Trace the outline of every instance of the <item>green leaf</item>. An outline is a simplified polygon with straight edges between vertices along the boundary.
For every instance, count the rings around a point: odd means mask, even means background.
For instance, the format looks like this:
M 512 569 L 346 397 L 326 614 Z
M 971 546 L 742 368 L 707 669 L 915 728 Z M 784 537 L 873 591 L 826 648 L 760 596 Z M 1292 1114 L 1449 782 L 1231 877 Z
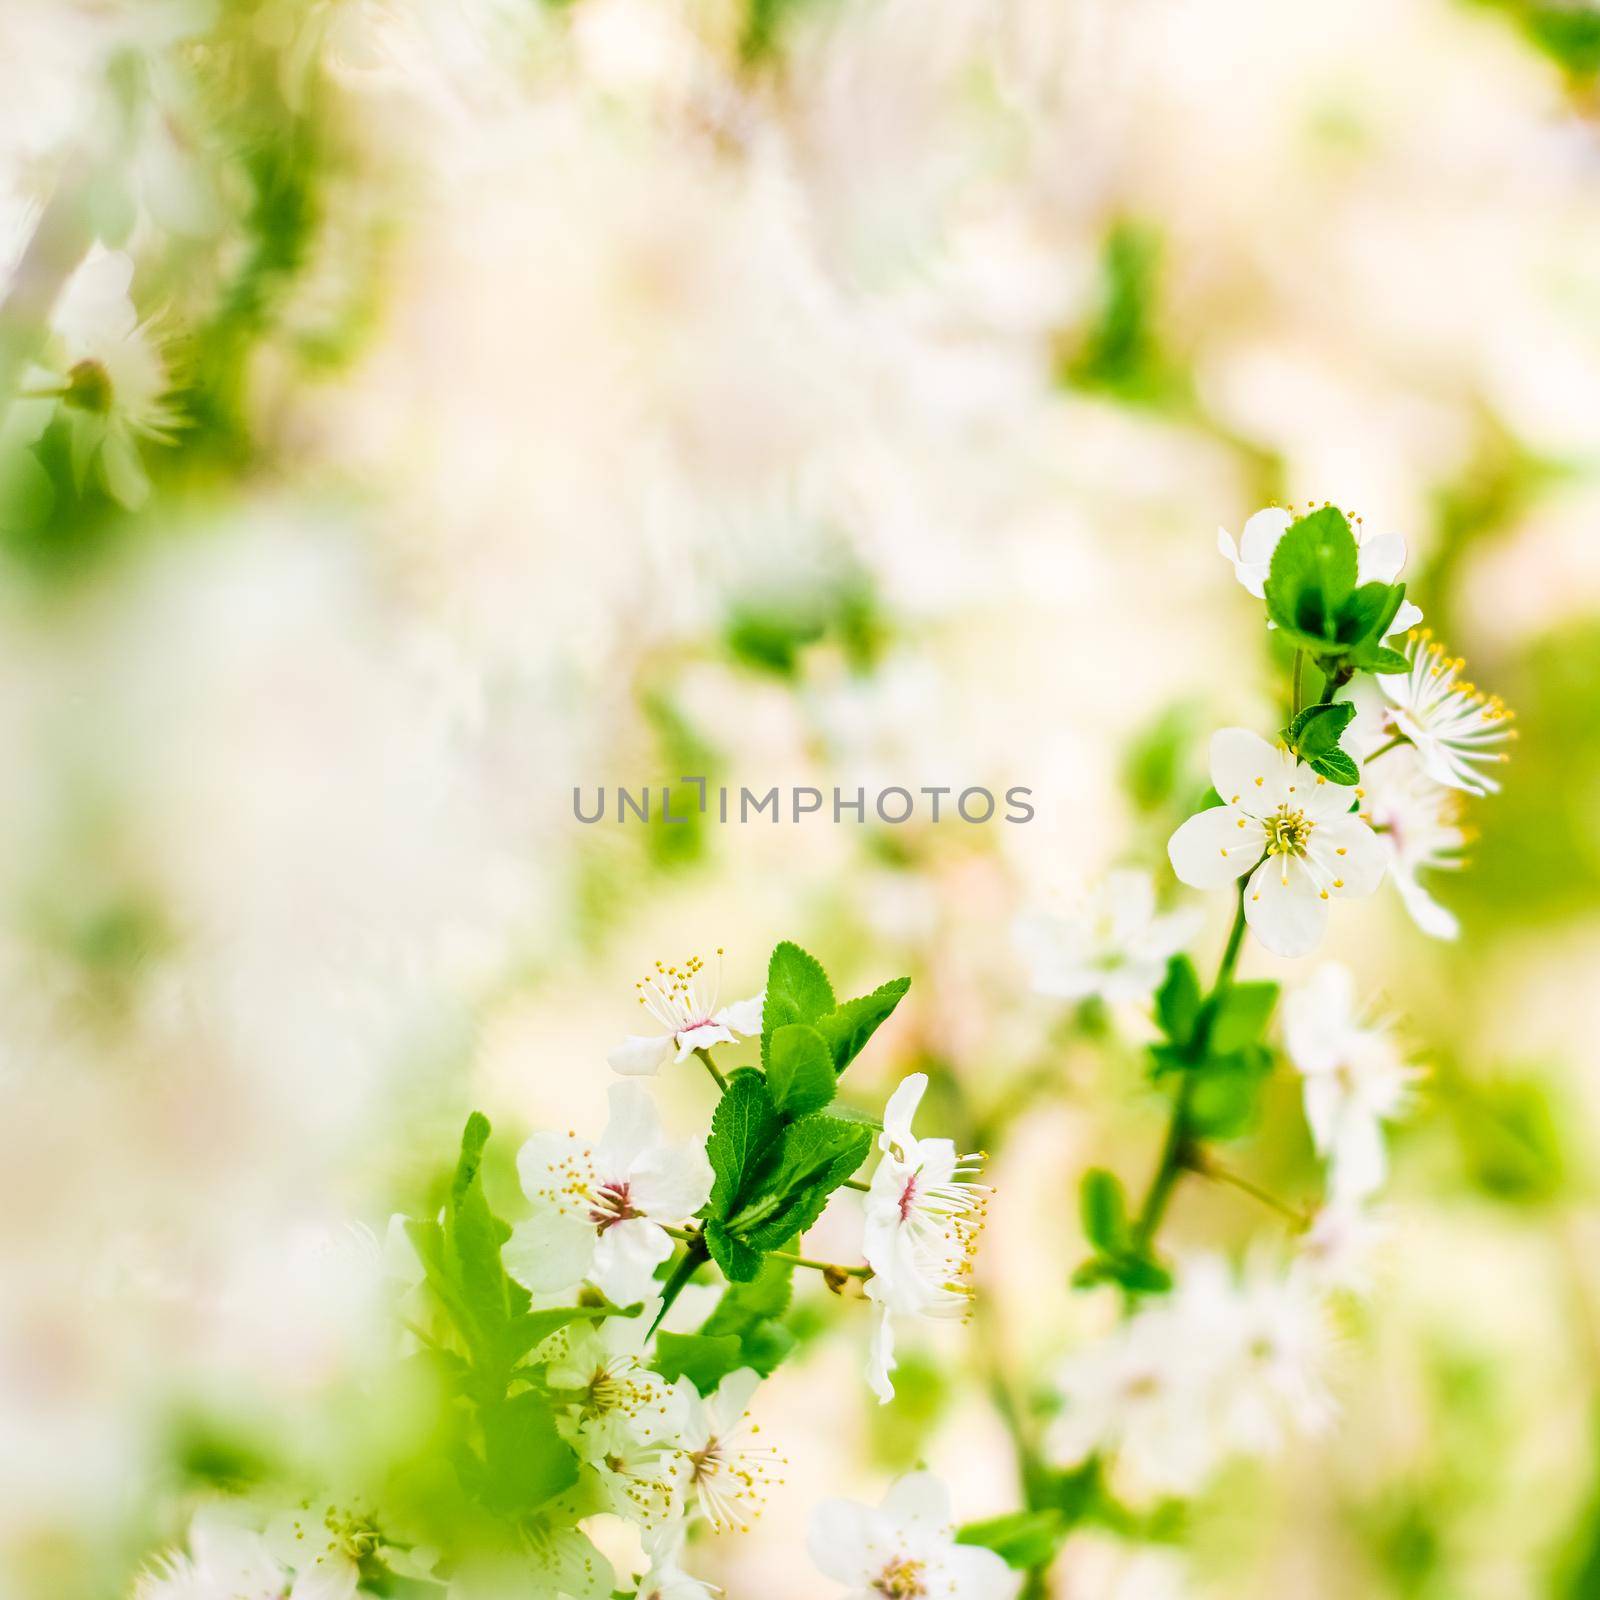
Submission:
M 1092 1168 L 1084 1174 L 1080 1186 L 1080 1208 L 1085 1235 L 1096 1248 L 1104 1252 L 1113 1252 L 1122 1248 L 1127 1240 L 1127 1218 L 1125 1198 L 1121 1184 L 1114 1174 L 1102 1168 Z
M 1264 1047 L 1253 1045 L 1236 1052 L 1209 1058 L 1197 1076 L 1189 1101 L 1188 1119 L 1191 1131 L 1201 1138 L 1226 1139 L 1238 1137 L 1252 1127 L 1260 1110 L 1260 1089 L 1271 1068 L 1271 1054 Z
M 557 1432 L 553 1411 L 542 1393 L 526 1390 L 481 1411 L 485 1473 L 482 1494 L 486 1504 L 505 1515 L 527 1515 L 577 1481 L 579 1464 L 574 1453 Z
M 1359 767 L 1353 758 L 1342 750 L 1337 750 L 1310 759 L 1307 764 L 1316 772 L 1330 781 L 1346 787 L 1355 786 L 1360 780 Z
M 1300 643 L 1322 654 L 1338 653 L 1344 647 L 1338 637 L 1340 613 L 1355 591 L 1357 581 L 1357 545 L 1344 515 L 1334 507 L 1324 507 L 1291 524 L 1275 548 L 1264 590 L 1269 615 L 1292 643 Z
M 457 1290 L 456 1308 L 465 1312 L 471 1324 L 460 1329 L 484 1361 L 507 1361 L 504 1344 L 509 1323 L 528 1309 L 529 1295 L 505 1275 L 499 1250 L 510 1233 L 510 1227 L 492 1213 L 482 1190 L 481 1169 L 483 1150 L 490 1133 L 490 1123 L 481 1113 L 473 1112 L 465 1126 L 458 1163 L 452 1182 L 443 1231 L 442 1270 Z
M 776 946 L 770 958 L 763 1013 L 761 1060 L 764 1067 L 769 1065 L 770 1038 L 778 1028 L 795 1023 L 814 1024 L 819 1018 L 835 1009 L 836 1003 L 831 986 L 821 965 L 810 955 L 792 942 L 784 941 Z
M 900 978 L 884 984 L 868 995 L 845 1002 L 817 1019 L 815 1026 L 827 1042 L 832 1054 L 835 1071 L 842 1072 L 859 1053 L 879 1026 L 894 1010 L 909 988 L 910 978 Z
M 1373 582 L 1359 587 L 1341 607 L 1337 623 L 1337 632 L 1340 643 L 1350 650 L 1371 641 L 1380 641 L 1385 631 L 1390 627 L 1404 597 L 1405 585 Z
M 1105 1283 L 1115 1283 L 1131 1293 L 1160 1293 L 1170 1289 L 1172 1281 L 1170 1273 L 1150 1256 L 1130 1249 L 1099 1253 L 1082 1264 L 1073 1273 L 1070 1280 L 1073 1287 L 1083 1289 L 1095 1287 Z
M 873 1139 L 869 1127 L 816 1112 L 784 1127 L 775 1159 L 763 1173 L 755 1195 L 728 1223 L 729 1231 L 759 1251 L 771 1249 L 810 1227 L 821 1213 L 830 1194 L 853 1173 L 865 1157 Z
M 791 1300 L 793 1263 L 769 1255 L 762 1260 L 759 1271 L 751 1281 L 732 1283 L 699 1331 L 708 1336 L 734 1336 L 740 1343 L 740 1357 L 735 1366 L 747 1366 L 767 1377 L 794 1347 L 795 1336 L 780 1320 Z
M 734 1335 L 678 1334 L 661 1329 L 656 1336 L 655 1369 L 669 1382 L 676 1382 L 679 1377 L 687 1376 L 701 1395 L 712 1393 L 725 1375 L 741 1365 L 742 1341 Z
M 1303 759 L 1339 748 L 1340 737 L 1356 714 L 1356 708 L 1351 702 L 1345 701 L 1312 705 L 1301 711 L 1292 721 L 1286 731 L 1288 745 Z
M 826 1106 L 837 1092 L 834 1058 L 827 1042 L 817 1028 L 796 1022 L 780 1027 L 771 1035 L 768 1056 L 767 1080 L 777 1111 L 790 1117 L 798 1117 Z
M 731 1282 L 742 1282 L 755 1280 L 763 1264 L 762 1254 L 747 1243 L 731 1234 L 721 1220 L 713 1220 L 706 1223 L 704 1237 L 712 1259 Z
M 1045 1567 L 1052 1561 L 1072 1526 L 1062 1511 L 1054 1508 L 1041 1510 L 1025 1510 L 962 1526 L 955 1535 L 957 1544 L 979 1546 L 995 1551 L 1013 1570 L 1024 1571 Z
M 713 1115 L 712 1126 L 706 1149 L 715 1177 L 709 1201 L 709 1216 L 724 1220 L 740 1205 L 756 1164 L 778 1129 L 778 1118 L 766 1078 L 753 1067 L 734 1071 Z
M 1186 955 L 1176 955 L 1169 961 L 1165 979 L 1155 998 L 1156 1019 L 1163 1032 L 1177 1045 L 1186 1045 L 1192 1039 L 1201 1004 L 1199 981 L 1192 963 Z
M 1383 675 L 1395 675 L 1409 673 L 1411 663 L 1404 654 L 1380 643 L 1369 643 L 1353 655 L 1352 659 L 1362 670 Z
M 1207 1038 L 1207 1049 L 1218 1055 L 1227 1055 L 1257 1042 L 1269 1019 L 1278 994 L 1278 985 L 1270 980 L 1232 983 L 1214 1002 Z
M 580 1321 L 599 1321 L 613 1316 L 638 1317 L 641 1307 L 635 1306 L 626 1308 L 606 1305 L 561 1307 L 531 1311 L 517 1317 L 507 1326 L 503 1349 L 510 1359 L 515 1360 L 563 1328 Z

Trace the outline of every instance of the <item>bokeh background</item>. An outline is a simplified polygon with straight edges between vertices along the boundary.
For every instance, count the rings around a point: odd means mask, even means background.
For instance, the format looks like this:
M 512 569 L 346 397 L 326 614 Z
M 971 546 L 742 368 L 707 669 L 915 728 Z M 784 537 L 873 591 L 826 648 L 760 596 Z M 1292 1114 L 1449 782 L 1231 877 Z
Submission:
M 1075 1015 L 1030 994 L 1008 932 L 1019 909 L 1130 861 L 1165 872 L 1164 838 L 1200 793 L 1209 728 L 1281 721 L 1282 663 L 1214 542 L 1265 501 L 1333 500 L 1409 541 L 1411 592 L 1522 728 L 1503 795 L 1477 806 L 1474 865 L 1440 885 L 1464 935 L 1430 944 L 1387 892 L 1337 919 L 1331 946 L 1400 1017 L 1429 1076 L 1397 1146 L 1378 1292 L 1339 1328 L 1337 1432 L 1213 1484 L 1168 1556 L 1104 1527 L 1071 1538 L 1051 1579 L 1056 1595 L 1569 1600 L 1600 1593 L 1600 984 L 1600 12 L 1555 0 L 1279 0 L 6 0 L 0 8 L 0 360 L 8 403 L 0 454 L 0 1591 L 65 1600 L 115 1595 L 206 1487 L 386 1447 L 361 1377 L 381 1334 L 350 1256 L 435 1182 L 470 1105 L 505 1133 L 603 1116 L 606 1064 L 650 961 L 726 947 L 726 998 L 754 991 L 776 939 L 814 948 L 850 993 L 909 971 L 914 989 L 851 1086 L 866 1105 L 911 1068 L 933 1072 L 940 1117 L 988 1137 L 998 1191 L 979 1271 L 988 1320 L 914 1351 L 888 1409 L 864 1390 L 865 1312 L 808 1285 L 801 1352 L 763 1392 L 789 1481 L 754 1531 L 691 1552 L 729 1596 L 815 1597 L 802 1543 L 811 1504 L 929 1461 L 972 1519 L 1015 1507 L 1014 1467 L 988 1392 L 996 1364 L 1024 1392 L 1106 1321 L 1108 1306 L 1070 1291 L 1082 1167 L 1144 1173 L 1162 1128 L 1130 1016 Z M 572 787 L 674 781 L 1033 788 L 1029 825 L 578 825 Z M 1235 1159 L 1288 1193 L 1311 1193 L 1315 1171 L 1287 1080 Z M 1173 1240 L 1242 1251 L 1271 1219 L 1191 1186 L 1173 1211 Z M 704 1121 L 711 1087 L 688 1074 L 661 1085 L 677 1126 Z

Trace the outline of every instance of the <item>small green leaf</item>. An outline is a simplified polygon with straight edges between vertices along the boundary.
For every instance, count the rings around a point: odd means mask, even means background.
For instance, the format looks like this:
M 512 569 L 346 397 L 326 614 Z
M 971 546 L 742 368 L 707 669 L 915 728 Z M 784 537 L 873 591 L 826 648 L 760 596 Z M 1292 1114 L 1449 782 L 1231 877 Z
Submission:
M 624 1308 L 608 1305 L 560 1307 L 527 1312 L 516 1318 L 507 1327 L 503 1350 L 508 1359 L 515 1360 L 563 1328 L 579 1321 L 599 1321 L 613 1316 L 636 1317 L 641 1309 L 637 1306 Z
M 774 1248 L 810 1227 L 821 1213 L 830 1194 L 858 1168 L 871 1145 L 871 1130 L 863 1125 L 816 1112 L 784 1127 L 775 1160 L 764 1170 L 755 1194 L 728 1223 L 729 1231 L 760 1252 Z
M 747 1282 L 756 1278 L 763 1264 L 762 1254 L 747 1243 L 731 1234 L 724 1223 L 716 1219 L 706 1223 L 704 1236 L 711 1258 L 731 1282 Z
M 1361 651 L 1357 657 L 1357 664 L 1369 672 L 1385 675 L 1399 675 L 1409 673 L 1411 663 L 1404 654 L 1382 644 Z
M 1207 1049 L 1218 1055 L 1228 1055 L 1258 1041 L 1271 1014 L 1278 992 L 1278 984 L 1268 981 L 1232 983 L 1214 1002 L 1207 1038 Z
M 1271 1069 L 1271 1054 L 1263 1046 L 1253 1045 L 1231 1054 L 1211 1056 L 1198 1073 L 1189 1101 L 1188 1122 L 1193 1133 L 1202 1138 L 1231 1139 L 1249 1130 L 1259 1114 L 1261 1087 Z
M 995 1552 L 1014 1570 L 1026 1571 L 1047 1566 L 1054 1558 L 1070 1529 L 1068 1518 L 1057 1508 L 1025 1510 L 962 1526 L 955 1535 L 958 1544 L 984 1547 Z
M 481 1113 L 473 1112 L 465 1127 L 444 1221 L 441 1260 L 442 1272 L 454 1284 L 458 1297 L 453 1313 L 464 1310 L 471 1324 L 460 1329 L 484 1361 L 505 1360 L 503 1344 L 508 1324 L 529 1307 L 529 1293 L 507 1277 L 501 1262 L 500 1248 L 510 1233 L 510 1227 L 492 1213 L 482 1190 L 481 1169 L 483 1150 L 490 1133 L 490 1123 Z
M 776 946 L 770 958 L 763 1013 L 761 1057 L 763 1067 L 768 1066 L 771 1037 L 778 1028 L 795 1023 L 814 1024 L 819 1018 L 835 1009 L 836 1003 L 830 983 L 821 965 L 810 955 L 792 942 L 784 941 Z
M 837 1083 L 833 1055 L 827 1042 L 817 1028 L 796 1022 L 780 1027 L 771 1035 L 767 1080 L 777 1111 L 792 1118 L 821 1109 L 834 1098 Z
M 661 1329 L 656 1336 L 655 1369 L 670 1383 L 675 1383 L 680 1376 L 687 1376 L 701 1395 L 712 1393 L 725 1375 L 741 1365 L 742 1344 L 735 1335 L 677 1334 Z
M 1341 736 L 1356 714 L 1356 707 L 1348 701 L 1316 704 L 1305 708 L 1294 718 L 1286 731 L 1288 745 L 1303 759 L 1338 748 Z
M 1102 1168 L 1093 1168 L 1084 1173 L 1080 1186 L 1080 1208 L 1085 1235 L 1096 1248 L 1104 1252 L 1115 1252 L 1125 1245 L 1127 1237 L 1127 1217 L 1125 1199 L 1121 1184 L 1114 1174 Z
M 1349 598 L 1340 610 L 1336 629 L 1340 643 L 1348 649 L 1354 649 L 1370 641 L 1380 641 L 1385 631 L 1390 627 L 1404 597 L 1405 585 L 1373 582 L 1361 586 Z
M 1161 1029 L 1174 1044 L 1185 1045 L 1192 1039 L 1200 1008 L 1201 997 L 1198 979 L 1192 963 L 1186 955 L 1176 955 L 1169 961 L 1165 979 L 1155 998 L 1156 1018 Z
M 1360 780 L 1360 770 L 1354 759 L 1342 750 L 1336 750 L 1311 758 L 1307 763 L 1315 772 L 1333 782 L 1346 787 L 1355 786 Z
M 1345 647 L 1338 637 L 1340 615 L 1357 587 L 1357 545 L 1344 515 L 1334 507 L 1324 507 L 1291 524 L 1275 548 L 1264 590 L 1269 616 L 1289 637 L 1289 642 L 1303 644 L 1321 654 L 1337 653 Z
M 732 1283 L 699 1331 L 708 1336 L 734 1336 L 740 1343 L 740 1356 L 735 1366 L 747 1366 L 767 1377 L 788 1354 L 795 1342 L 795 1335 L 779 1320 L 788 1307 L 792 1292 L 793 1263 L 769 1255 L 762 1260 L 759 1271 L 752 1281 Z
M 740 1204 L 758 1159 L 776 1134 L 779 1122 L 767 1081 L 760 1072 L 750 1067 L 734 1071 L 713 1115 L 712 1128 L 705 1148 L 715 1176 L 709 1202 L 709 1216 L 719 1219 L 728 1217 Z
M 578 1463 L 575 1454 L 558 1433 L 553 1412 L 543 1394 L 526 1389 L 511 1398 L 484 1408 L 481 1414 L 485 1473 L 482 1494 L 486 1504 L 503 1514 L 518 1516 L 530 1513 L 578 1480 Z
M 899 978 L 883 985 L 868 995 L 845 1002 L 817 1019 L 816 1027 L 827 1041 L 832 1053 L 836 1072 L 842 1072 L 859 1053 L 879 1026 L 894 1010 L 909 988 L 910 978 Z

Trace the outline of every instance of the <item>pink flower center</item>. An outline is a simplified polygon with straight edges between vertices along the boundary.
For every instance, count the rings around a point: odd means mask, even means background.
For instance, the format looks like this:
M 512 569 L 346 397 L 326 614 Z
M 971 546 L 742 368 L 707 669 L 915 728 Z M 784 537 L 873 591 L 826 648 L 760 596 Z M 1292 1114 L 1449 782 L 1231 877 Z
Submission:
M 914 1172 L 907 1179 L 898 1202 L 899 1215 L 902 1222 L 907 1221 L 912 1207 L 915 1202 L 917 1191 L 917 1176 Z
M 601 1184 L 595 1194 L 589 1213 L 590 1220 L 595 1224 L 597 1233 L 603 1234 L 607 1229 L 619 1223 L 643 1215 L 631 1204 L 628 1182 L 624 1180 Z

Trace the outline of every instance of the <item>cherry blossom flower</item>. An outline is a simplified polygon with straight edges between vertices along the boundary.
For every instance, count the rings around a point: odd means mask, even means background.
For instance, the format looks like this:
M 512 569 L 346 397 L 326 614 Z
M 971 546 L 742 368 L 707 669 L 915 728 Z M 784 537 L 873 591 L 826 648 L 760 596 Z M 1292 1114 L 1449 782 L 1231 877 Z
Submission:
M 1388 1233 L 1384 1223 L 1368 1206 L 1345 1196 L 1329 1200 L 1316 1214 L 1298 1242 L 1295 1269 L 1303 1273 L 1316 1289 L 1341 1290 L 1366 1295 L 1372 1287 L 1372 1258 Z
M 1076 916 L 1035 910 L 1018 918 L 1014 939 L 1030 969 L 1032 987 L 1039 993 L 1075 1002 L 1094 996 L 1109 1002 L 1147 998 L 1160 982 L 1169 958 L 1193 938 L 1202 919 L 1196 909 L 1158 915 L 1153 879 L 1147 872 L 1123 869 L 1111 872 Z
M 1218 551 L 1232 564 L 1239 582 L 1256 598 L 1263 598 L 1273 553 L 1295 518 L 1288 510 L 1270 506 L 1253 514 L 1244 525 L 1237 544 L 1223 528 L 1218 530 Z M 1358 520 L 1350 525 L 1358 547 L 1357 583 L 1364 584 L 1371 582 L 1394 583 L 1405 565 L 1407 550 L 1404 538 L 1395 533 L 1366 536 Z M 1423 612 L 1408 600 L 1403 600 L 1384 637 L 1414 627 L 1422 621 Z
M 687 1463 L 689 1487 L 715 1531 L 748 1530 L 749 1523 L 761 1511 L 771 1490 L 781 1482 L 779 1474 L 785 1463 L 778 1451 L 755 1441 L 761 1426 L 751 1421 L 746 1407 L 761 1379 L 753 1369 L 742 1368 L 726 1375 L 712 1395 L 703 1398 L 686 1376 L 677 1383 L 686 1413 L 678 1443 Z
M 1438 784 L 1422 767 L 1417 753 L 1401 746 L 1364 769 L 1361 809 L 1386 853 L 1389 878 L 1417 928 L 1434 938 L 1453 939 L 1459 935 L 1459 920 L 1425 888 L 1417 876 L 1421 871 L 1458 870 L 1466 863 L 1463 852 L 1475 834 L 1462 820 L 1463 798 L 1459 789 Z
M 1022 1581 L 993 1550 L 955 1543 L 949 1493 L 942 1481 L 930 1472 L 917 1472 L 898 1479 L 877 1508 L 842 1499 L 825 1500 L 814 1510 L 808 1535 L 808 1549 L 817 1570 L 847 1587 L 846 1600 L 930 1600 L 934 1596 L 955 1600 L 1010 1600 Z
M 677 1226 L 701 1207 L 709 1195 L 714 1177 L 702 1147 L 696 1141 L 667 1142 L 649 1094 L 640 1085 L 616 1084 L 610 1091 L 611 1119 L 601 1139 L 592 1144 L 573 1133 L 536 1133 L 525 1142 L 518 1156 L 518 1175 L 534 1212 L 515 1227 L 502 1255 L 507 1269 L 517 1281 L 535 1293 L 556 1293 L 589 1279 L 614 1301 L 627 1305 L 648 1295 L 654 1270 L 671 1252 L 674 1242 L 663 1226 Z
M 273 1555 L 262 1535 L 218 1506 L 203 1507 L 192 1519 L 187 1541 L 187 1552 L 174 1552 L 162 1558 L 134 1581 L 133 1600 L 283 1600 L 290 1590 L 291 1576 Z
M 910 1126 L 927 1086 L 927 1074 L 914 1073 L 897 1086 L 887 1105 L 879 1143 L 884 1156 L 874 1173 L 865 1204 L 864 1257 L 873 1270 L 865 1291 L 881 1310 L 869 1363 L 869 1383 L 882 1403 L 893 1397 L 894 1319 L 900 1316 L 939 1318 L 966 1316 L 971 1298 L 970 1269 L 984 1221 L 990 1190 L 970 1180 L 980 1156 L 960 1156 L 948 1138 L 918 1139 Z
M 1290 1059 L 1303 1076 L 1305 1113 L 1316 1150 L 1329 1163 L 1331 1191 L 1340 1198 L 1357 1201 L 1380 1189 L 1387 1172 L 1382 1123 L 1399 1115 L 1407 1105 L 1416 1071 L 1405 1063 L 1386 1026 L 1360 1021 L 1353 977 L 1345 967 L 1329 962 L 1318 969 L 1309 982 L 1286 995 L 1283 1012 L 1285 1041 Z
M 665 1030 L 659 1035 L 631 1035 L 608 1055 L 608 1062 L 616 1072 L 630 1076 L 655 1075 L 676 1049 L 676 1061 L 681 1061 L 694 1050 L 734 1041 L 737 1037 L 760 1034 L 765 992 L 718 1009 L 722 951 L 718 949 L 716 967 L 709 967 L 697 957 L 690 957 L 680 968 L 656 962 L 653 974 L 637 983 L 638 1001 Z
M 1383 877 L 1386 856 L 1368 824 L 1350 810 L 1356 792 L 1326 780 L 1282 746 L 1274 746 L 1245 728 L 1218 730 L 1210 744 L 1212 782 L 1225 803 L 1190 816 L 1169 839 L 1168 854 L 1179 879 L 1194 888 L 1225 888 L 1249 871 L 1243 904 L 1247 923 L 1268 950 L 1285 957 L 1304 956 L 1316 948 L 1325 930 L 1330 899 L 1371 895 Z
M 372 1513 L 362 1506 L 315 1500 L 275 1516 L 266 1529 L 265 1544 L 274 1557 L 294 1571 L 294 1581 L 287 1600 L 349 1600 L 360 1584 L 363 1563 L 373 1559 L 401 1575 L 428 1576 L 435 1553 L 389 1545 Z
M 635 1600 L 708 1600 L 721 1591 L 715 1586 L 695 1578 L 684 1571 L 679 1564 L 683 1539 L 683 1523 L 678 1523 L 645 1539 L 645 1550 L 651 1564 L 638 1583 Z
M 1498 696 L 1490 696 L 1459 676 L 1466 664 L 1462 657 L 1450 657 L 1430 629 L 1412 629 L 1404 647 L 1411 667 L 1407 673 L 1378 676 L 1377 682 L 1394 706 L 1390 714 L 1394 727 L 1414 745 L 1424 771 L 1438 783 L 1479 795 L 1497 791 L 1500 784 L 1480 769 L 1510 759 L 1500 746 L 1516 736 L 1509 724 L 1514 717 Z

